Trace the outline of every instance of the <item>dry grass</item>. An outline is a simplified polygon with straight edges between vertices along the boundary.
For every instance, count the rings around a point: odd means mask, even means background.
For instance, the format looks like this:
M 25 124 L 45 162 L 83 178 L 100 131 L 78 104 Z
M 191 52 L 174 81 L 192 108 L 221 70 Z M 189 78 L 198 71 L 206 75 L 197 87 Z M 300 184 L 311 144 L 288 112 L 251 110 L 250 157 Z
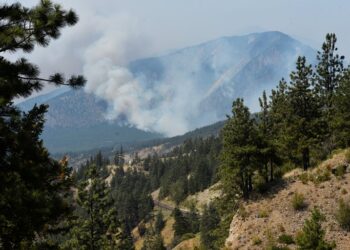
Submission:
M 340 179 L 332 174 L 329 180 L 318 183 L 309 182 L 304 185 L 297 176 L 301 174 L 301 170 L 294 170 L 286 175 L 287 181 L 286 187 L 263 199 L 256 201 L 252 201 L 244 204 L 246 215 L 244 219 L 240 215 L 235 215 L 231 224 L 229 236 L 226 242 L 227 249 L 264 249 L 270 240 L 277 240 L 280 235 L 285 234 L 295 237 L 296 233 L 300 230 L 306 218 L 310 217 L 310 210 L 315 206 L 319 207 L 322 212 L 326 217 L 326 221 L 323 225 L 326 231 L 326 238 L 330 240 L 335 240 L 337 244 L 337 249 L 346 250 L 350 250 L 350 234 L 342 229 L 336 221 L 335 214 L 338 204 L 339 199 L 350 200 L 350 194 L 343 190 L 350 190 L 350 173 L 345 173 L 344 178 Z M 345 150 L 340 153 L 335 155 L 331 159 L 324 162 L 316 169 L 311 170 L 308 174 L 312 175 L 318 171 L 325 169 L 331 170 L 342 164 L 347 164 L 347 160 L 345 156 Z M 294 211 L 291 201 L 293 197 L 297 193 L 304 193 L 305 201 L 308 205 L 306 209 L 299 211 Z M 260 211 L 270 211 L 269 216 L 259 216 Z M 257 246 L 255 241 L 258 237 L 262 242 Z M 290 249 L 295 249 L 296 245 L 290 245 Z
M 196 237 L 183 241 L 176 246 L 173 250 L 192 250 L 196 248 L 196 247 L 199 248 L 200 244 L 200 239 L 198 234 Z

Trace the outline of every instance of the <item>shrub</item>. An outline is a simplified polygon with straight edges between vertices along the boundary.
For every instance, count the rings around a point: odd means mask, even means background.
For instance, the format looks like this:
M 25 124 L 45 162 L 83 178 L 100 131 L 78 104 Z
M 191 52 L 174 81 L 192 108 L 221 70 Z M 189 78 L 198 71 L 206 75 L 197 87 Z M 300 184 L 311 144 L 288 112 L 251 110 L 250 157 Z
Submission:
M 296 243 L 295 242 L 292 236 L 291 235 L 283 234 L 279 236 L 278 241 L 280 243 L 288 245 L 292 244 Z
M 262 241 L 258 236 L 254 236 L 252 240 L 253 241 L 253 245 L 261 245 Z
M 350 163 L 350 150 L 346 150 L 345 155 L 345 159 L 347 163 Z
M 261 194 L 262 194 L 266 193 L 269 189 L 269 183 L 266 183 L 265 178 L 264 180 L 263 176 L 259 175 L 256 177 L 255 184 L 255 186 L 254 184 L 256 190 Z
M 304 184 L 307 184 L 309 180 L 309 174 L 307 172 L 303 172 L 303 173 L 299 175 L 299 177 L 300 181 Z
M 344 195 L 348 193 L 346 189 L 343 188 L 341 191 L 342 194 Z
M 261 218 L 267 218 L 269 216 L 269 212 L 267 210 L 263 209 L 258 212 L 258 217 Z
M 244 221 L 249 215 L 249 214 L 247 210 L 245 209 L 244 205 L 240 204 L 240 205 L 238 209 L 238 214 Z
M 317 169 L 313 177 L 309 179 L 311 179 L 315 184 L 318 184 L 327 181 L 331 179 L 331 172 L 328 168 L 324 168 L 322 169 Z
M 295 210 L 303 210 L 306 206 L 305 200 L 303 194 L 300 194 L 296 192 L 293 197 L 292 200 L 292 205 Z
M 142 221 L 138 226 L 138 231 L 141 237 L 146 233 L 146 226 Z
M 322 228 L 321 223 L 326 219 L 316 207 L 312 212 L 311 218 L 306 220 L 302 229 L 297 235 L 296 240 L 297 245 L 300 250 L 322 249 L 327 250 L 333 250 L 336 246 L 335 242 L 327 242 L 325 239 L 325 232 Z
M 339 202 L 338 208 L 336 212 L 336 218 L 340 226 L 345 230 L 350 231 L 350 206 L 349 202 L 345 202 L 342 198 Z
M 348 168 L 344 165 L 338 165 L 336 168 L 334 173 L 335 175 L 336 176 L 340 178 L 343 178 L 346 172 L 346 168 Z

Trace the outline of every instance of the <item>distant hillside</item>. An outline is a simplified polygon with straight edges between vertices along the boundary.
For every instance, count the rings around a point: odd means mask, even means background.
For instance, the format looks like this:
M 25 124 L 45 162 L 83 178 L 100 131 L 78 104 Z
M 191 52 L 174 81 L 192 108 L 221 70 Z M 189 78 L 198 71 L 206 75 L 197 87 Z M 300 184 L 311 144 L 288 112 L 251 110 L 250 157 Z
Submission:
M 288 73 L 294 66 L 297 55 L 304 55 L 312 61 L 316 55 L 314 50 L 287 35 L 280 32 L 265 32 L 241 36 L 225 37 L 194 46 L 182 49 L 163 56 L 137 60 L 130 63 L 128 67 L 135 77 L 148 89 L 156 89 L 165 82 L 169 81 L 173 84 L 185 84 L 187 89 L 195 89 L 193 99 L 194 105 L 182 111 L 189 130 L 204 126 L 225 119 L 226 114 L 230 113 L 233 99 L 237 97 L 243 97 L 254 112 L 258 106 L 253 105 L 264 90 L 269 90 L 276 85 L 282 77 L 288 77 Z M 48 103 L 50 107 L 46 117 L 47 121 L 45 131 L 43 135 L 44 142 L 52 153 L 85 150 L 147 140 L 162 137 L 158 133 L 142 131 L 133 127 L 125 126 L 128 122 L 125 116 L 121 114 L 116 121 L 111 123 L 105 121 L 105 115 L 110 107 L 107 102 L 81 90 L 76 91 L 64 89 L 59 89 L 51 93 L 24 101 L 17 105 L 24 110 L 28 110 L 36 103 Z M 158 100 L 152 100 L 149 107 L 157 107 Z M 178 122 L 175 118 L 173 122 Z

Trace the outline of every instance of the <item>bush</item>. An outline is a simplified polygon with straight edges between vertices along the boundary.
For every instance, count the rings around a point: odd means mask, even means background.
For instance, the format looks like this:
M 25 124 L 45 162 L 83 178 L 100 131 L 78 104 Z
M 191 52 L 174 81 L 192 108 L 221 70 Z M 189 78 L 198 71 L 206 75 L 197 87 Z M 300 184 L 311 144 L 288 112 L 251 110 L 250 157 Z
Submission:
M 258 212 L 258 217 L 261 218 L 267 218 L 269 216 L 269 212 L 267 210 L 263 209 Z
M 243 204 L 240 204 L 239 208 L 238 209 L 238 214 L 244 221 L 249 215 L 249 214 L 247 210 L 245 208 Z
M 252 240 L 253 241 L 253 245 L 261 245 L 262 241 L 258 236 L 254 236 Z
M 303 173 L 299 175 L 299 177 L 300 181 L 304 184 L 307 184 L 309 180 L 309 176 L 307 172 L 303 172 Z
M 283 234 L 279 236 L 278 241 L 280 243 L 288 245 L 292 244 L 296 243 L 295 242 L 292 236 L 291 235 Z
M 256 177 L 255 184 L 255 189 L 256 189 L 258 193 L 262 194 L 266 193 L 269 189 L 270 185 L 269 183 L 266 183 L 265 178 L 264 180 L 263 176 L 259 175 Z
M 305 200 L 303 194 L 300 194 L 296 192 L 293 197 L 292 200 L 292 205 L 295 210 L 303 210 L 306 206 Z
M 313 177 L 309 179 L 311 179 L 315 184 L 318 184 L 327 181 L 331 179 L 331 171 L 327 168 L 323 168 L 325 169 L 317 169 Z
M 146 233 L 146 227 L 144 223 L 142 221 L 138 226 L 138 231 L 141 237 Z
M 350 231 L 350 206 L 349 202 L 346 203 L 342 198 L 339 202 L 338 209 L 336 212 L 336 218 L 340 226 L 345 230 Z
M 345 155 L 345 159 L 347 163 L 350 163 L 350 150 L 346 150 Z
M 330 250 L 334 249 L 336 246 L 335 242 L 327 242 L 325 239 L 325 232 L 322 227 L 322 223 L 325 219 L 324 215 L 316 208 L 312 210 L 311 218 L 306 220 L 302 229 L 297 235 L 296 239 L 296 243 L 298 247 L 298 249 L 303 250 L 319 249 Z
M 343 178 L 346 172 L 346 170 L 347 166 L 343 165 L 338 165 L 335 170 L 334 175 L 340 178 Z

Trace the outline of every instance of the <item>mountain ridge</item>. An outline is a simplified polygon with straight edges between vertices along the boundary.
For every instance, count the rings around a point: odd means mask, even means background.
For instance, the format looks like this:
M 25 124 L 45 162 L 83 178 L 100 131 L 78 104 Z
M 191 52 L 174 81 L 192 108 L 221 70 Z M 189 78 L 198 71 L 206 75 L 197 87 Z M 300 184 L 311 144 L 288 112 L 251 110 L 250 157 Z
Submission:
M 233 99 L 242 96 L 253 111 L 257 111 L 258 107 L 253 105 L 264 89 L 268 91 L 277 85 L 278 81 L 283 77 L 288 78 L 288 73 L 294 65 L 295 60 L 298 55 L 304 55 L 308 58 L 314 58 L 316 53 L 312 48 L 281 32 L 271 31 L 272 32 L 254 33 L 242 36 L 227 36 L 177 50 L 161 56 L 138 59 L 129 63 L 128 68 L 135 77 L 146 90 L 156 90 L 165 84 L 174 90 L 173 96 L 180 98 L 183 91 L 190 91 L 187 105 L 181 105 L 189 108 L 182 110 L 179 106 L 174 114 L 173 122 L 177 123 L 176 114 L 187 121 L 188 131 L 223 120 L 230 111 Z M 52 142 L 54 130 L 64 129 L 91 128 L 102 126 L 108 127 L 112 124 L 122 127 L 128 124 L 127 115 L 120 114 L 117 121 L 106 121 L 105 115 L 111 108 L 106 101 L 91 94 L 87 94 L 82 90 L 75 91 L 71 90 L 56 94 L 51 92 L 52 98 L 46 95 L 30 99 L 17 104 L 23 110 L 28 110 L 30 105 L 36 102 L 49 104 L 50 108 L 46 116 L 47 120 L 44 141 L 51 145 L 50 150 L 56 151 Z M 153 100 L 149 105 L 150 110 L 168 98 L 163 96 L 157 96 L 157 100 Z M 155 130 L 142 135 L 140 140 L 159 137 Z M 114 144 L 121 144 L 117 139 Z M 194 105 L 190 102 L 199 102 Z M 72 138 L 73 141 L 80 138 Z M 180 96 L 175 95 L 179 92 Z

